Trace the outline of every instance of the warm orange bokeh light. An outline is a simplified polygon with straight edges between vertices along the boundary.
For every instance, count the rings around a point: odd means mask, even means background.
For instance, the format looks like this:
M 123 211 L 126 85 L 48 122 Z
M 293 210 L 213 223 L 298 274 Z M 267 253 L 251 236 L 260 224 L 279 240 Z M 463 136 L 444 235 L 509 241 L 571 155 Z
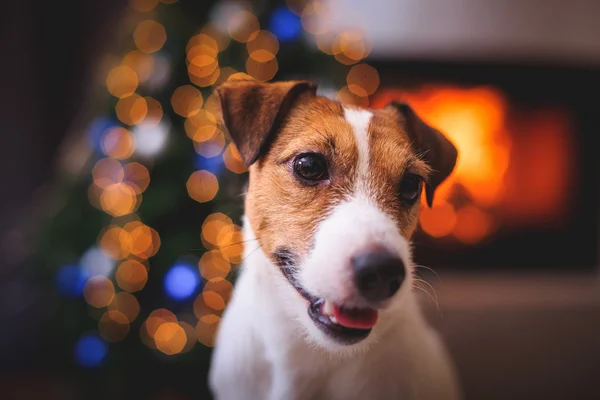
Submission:
M 212 309 L 218 311 L 223 311 L 226 305 L 225 301 L 221 295 L 213 291 L 203 291 L 202 297 L 206 305 Z
M 119 120 L 125 124 L 130 125 L 136 125 L 143 121 L 147 117 L 148 107 L 145 98 L 135 93 L 130 96 L 119 99 L 115 107 L 116 113 Z
M 207 280 L 217 277 L 225 278 L 229 274 L 231 267 L 229 262 L 223 255 L 220 251 L 216 250 L 211 250 L 204 253 L 201 258 L 198 264 L 201 276 Z
M 371 43 L 366 39 L 364 31 L 357 29 L 348 29 L 338 34 L 332 44 L 332 53 L 337 61 L 345 65 L 350 65 L 354 64 L 368 56 L 371 50 Z
M 207 248 L 215 248 L 218 246 L 218 242 L 217 238 L 222 228 L 232 225 L 233 224 L 232 220 L 226 215 L 222 213 L 213 213 L 206 218 L 202 225 L 202 241 L 203 245 Z
M 230 301 L 233 290 L 233 285 L 226 279 L 220 277 L 216 277 L 211 279 L 207 281 L 203 289 L 203 293 L 208 292 L 213 292 L 219 295 L 223 300 L 226 305 Z M 205 303 L 212 308 L 215 304 L 208 303 L 206 298 L 204 298 Z
M 187 136 L 195 142 L 201 142 L 209 140 L 215 136 L 220 131 L 217 127 L 216 122 L 216 117 L 211 113 L 205 110 L 200 110 L 197 114 L 186 119 L 184 126 Z
M 166 32 L 164 27 L 158 22 L 151 20 L 147 20 L 140 23 L 135 30 L 133 36 L 135 44 L 138 49 L 146 53 L 152 53 L 161 49 L 166 41 Z
M 109 310 L 103 314 L 98 323 L 99 334 L 106 340 L 110 342 L 117 342 L 123 340 L 129 332 L 130 326 L 128 317 L 123 313 L 117 310 Z
M 489 234 L 493 227 L 493 221 L 490 215 L 475 205 L 466 205 L 457 210 L 456 217 L 457 222 L 453 232 L 453 235 L 459 240 L 468 244 L 479 242 Z
M 192 350 L 197 342 L 196 332 L 195 331 L 195 327 L 184 321 L 180 321 L 179 326 L 184 330 L 186 337 L 186 343 L 184 347 L 181 351 L 181 353 L 186 353 Z
M 243 161 L 239 152 L 233 143 L 230 143 L 223 154 L 224 163 L 227 169 L 235 173 L 240 174 L 248 171 Z
M 269 31 L 261 30 L 249 41 L 247 43 L 247 49 L 250 57 L 255 60 L 262 63 L 267 62 L 274 59 L 279 50 L 279 42 L 276 36 Z
M 138 84 L 138 78 L 136 72 L 130 67 L 126 65 L 122 65 L 112 69 L 108 75 L 106 80 L 106 84 L 109 92 L 114 96 L 120 98 L 131 96 L 137 88 Z
M 345 104 L 354 105 L 365 107 L 369 107 L 369 101 L 368 97 L 364 97 L 358 96 L 350 90 L 349 86 L 344 86 L 338 91 L 337 99 L 341 102 Z
M 244 249 L 244 243 L 243 234 L 240 227 L 236 225 L 229 225 L 222 228 L 217 235 L 217 244 L 225 259 L 226 259 L 232 263 L 237 264 L 241 263 Z
M 301 22 L 303 27 L 306 31 L 315 35 L 319 35 L 327 33 L 330 29 L 331 11 L 329 7 L 323 2 L 315 1 L 308 3 L 303 9 L 301 15 Z
M 198 341 L 204 345 L 208 347 L 213 347 L 217 329 L 220 322 L 220 317 L 214 314 L 210 314 L 201 317 L 196 327 L 196 333 Z
M 93 276 L 86 281 L 83 292 L 86 302 L 93 307 L 100 308 L 108 306 L 112 301 L 115 295 L 115 290 L 112 281 L 103 276 Z
M 207 87 L 215 84 L 219 78 L 221 70 L 217 66 L 212 73 L 206 76 L 202 77 L 195 75 L 195 71 L 191 68 L 195 66 L 191 63 L 188 67 L 188 75 L 191 82 L 195 85 L 201 87 Z
M 201 92 L 191 85 L 184 85 L 177 88 L 174 92 L 171 98 L 171 103 L 174 111 L 182 117 L 190 117 L 196 115 L 200 110 L 203 104 L 203 98 Z
M 431 208 L 426 207 L 422 207 L 420 217 L 421 228 L 431 236 L 436 237 L 441 237 L 446 236 L 452 233 L 456 225 L 457 221 L 456 213 L 452 205 L 442 200 L 443 201 L 437 201 L 435 207 Z
M 211 308 L 206 304 L 202 295 L 203 294 L 199 294 L 193 304 L 194 312 L 195 316 L 199 319 L 204 316 L 217 313 L 217 311 Z
M 135 149 L 135 143 L 131 134 L 127 129 L 120 127 L 114 127 L 104 132 L 102 136 L 101 145 L 103 151 L 106 155 L 115 159 L 122 160 L 131 156 Z
M 351 68 L 347 76 L 347 82 L 348 88 L 351 92 L 360 97 L 365 97 L 374 94 L 378 87 L 380 82 L 378 73 L 376 69 L 367 64 L 358 64 Z
M 187 182 L 186 186 L 189 196 L 193 199 L 201 203 L 213 200 L 217 193 L 219 188 L 219 185 L 216 176 L 208 171 L 204 170 L 193 172 Z
M 200 33 L 208 36 L 212 38 L 217 44 L 219 52 L 224 51 L 228 46 L 231 40 L 229 36 L 220 30 L 216 23 L 211 22 L 207 24 L 201 29 Z
M 107 306 L 109 310 L 116 310 L 124 314 L 127 318 L 130 323 L 134 321 L 137 317 L 139 315 L 140 307 L 139 303 L 136 297 L 129 293 L 125 292 L 118 292 L 115 296 L 111 303 Z
M 180 353 L 185 347 L 187 340 L 187 336 L 183 328 L 176 322 L 165 322 L 159 326 L 154 335 L 154 339 L 157 349 L 168 355 L 172 355 Z
M 249 57 L 246 63 L 246 68 L 247 72 L 250 76 L 258 81 L 265 82 L 273 79 L 276 74 L 278 70 L 278 63 L 276 58 L 266 62 L 259 62 Z
M 150 178 L 149 173 L 147 168 L 141 164 L 137 162 L 132 162 L 127 164 L 123 167 L 124 175 L 123 180 L 129 184 L 136 192 L 138 194 L 143 193 L 147 188 L 150 182 Z
M 116 272 L 116 281 L 120 288 L 128 292 L 135 292 L 143 289 L 147 282 L 148 274 L 146 267 L 140 262 L 133 260 L 126 260 L 120 264 Z
M 99 236 L 99 245 L 103 252 L 112 259 L 119 260 L 123 259 L 129 256 L 131 247 L 129 234 L 121 227 L 114 225 L 109 225 Z
M 134 212 L 139 205 L 139 199 L 134 189 L 125 182 L 119 182 L 121 183 L 112 184 L 105 188 L 100 198 L 100 202 L 103 210 L 110 215 L 117 217 L 126 215 Z

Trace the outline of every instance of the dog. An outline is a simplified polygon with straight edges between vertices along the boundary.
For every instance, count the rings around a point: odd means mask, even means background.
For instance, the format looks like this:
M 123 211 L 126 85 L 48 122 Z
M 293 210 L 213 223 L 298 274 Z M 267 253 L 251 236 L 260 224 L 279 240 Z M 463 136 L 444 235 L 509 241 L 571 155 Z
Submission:
M 303 81 L 264 83 L 253 81 L 230 81 L 216 88 L 224 130 L 236 146 L 249 171 L 243 222 L 245 253 L 234 293 L 218 328 L 209 375 L 209 386 L 217 400 L 390 399 L 418 399 L 453 400 L 461 398 L 460 386 L 449 355 L 438 335 L 428 326 L 420 310 L 413 287 L 414 277 L 410 239 L 417 226 L 422 190 L 431 208 L 435 190 L 454 169 L 458 151 L 442 133 L 428 125 L 406 104 L 396 102 L 377 110 L 347 106 L 317 94 L 315 83 Z

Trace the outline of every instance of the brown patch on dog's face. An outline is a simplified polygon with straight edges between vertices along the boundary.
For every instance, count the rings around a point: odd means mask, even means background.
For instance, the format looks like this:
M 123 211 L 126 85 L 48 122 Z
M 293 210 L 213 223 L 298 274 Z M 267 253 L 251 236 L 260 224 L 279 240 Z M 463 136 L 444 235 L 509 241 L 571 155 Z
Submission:
M 340 104 L 324 98 L 311 98 L 296 106 L 261 161 L 250 168 L 250 180 L 246 202 L 246 213 L 265 254 L 272 255 L 278 248 L 284 248 L 302 257 L 310 251 L 317 226 L 341 202 L 354 196 L 357 186 L 356 170 L 358 162 L 358 151 L 355 134 L 351 125 L 345 118 L 344 110 Z M 406 204 L 399 196 L 398 189 L 405 173 L 415 173 L 425 178 L 429 175 L 429 168 L 415 156 L 406 133 L 402 130 L 400 117 L 392 109 L 374 111 L 368 130 L 370 161 L 369 175 L 366 183 L 378 207 L 395 220 L 402 235 L 408 239 L 412 236 L 417 224 L 419 203 Z M 293 164 L 296 157 L 309 153 L 321 154 L 327 162 L 329 179 L 314 185 L 307 186 L 294 175 Z

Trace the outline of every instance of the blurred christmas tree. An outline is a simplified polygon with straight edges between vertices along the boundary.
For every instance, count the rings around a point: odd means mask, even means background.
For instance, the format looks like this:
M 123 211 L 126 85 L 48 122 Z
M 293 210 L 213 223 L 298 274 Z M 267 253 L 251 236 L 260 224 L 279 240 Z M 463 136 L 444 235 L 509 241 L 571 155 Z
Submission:
M 184 398 L 208 395 L 206 379 L 214 333 L 232 290 L 232 273 L 241 260 L 243 245 L 239 227 L 246 170 L 237 151 L 226 139 L 215 118 L 214 86 L 229 79 L 311 79 L 321 82 L 321 89 L 341 88 L 337 94 L 344 101 L 366 104 L 379 83 L 376 71 L 359 61 L 368 56 L 370 46 L 360 31 L 350 30 L 334 33 L 327 29 L 328 9 L 319 1 L 257 2 L 211 2 L 164 0 L 130 0 L 130 7 L 115 35 L 115 51 L 107 57 L 101 83 L 92 90 L 97 112 L 89 127 L 84 144 L 71 144 L 64 159 L 68 173 L 58 176 L 55 189 L 61 198 L 60 208 L 43 225 L 36 246 L 34 277 L 47 296 L 49 318 L 41 334 L 40 368 L 51 369 L 64 378 L 66 398 Z

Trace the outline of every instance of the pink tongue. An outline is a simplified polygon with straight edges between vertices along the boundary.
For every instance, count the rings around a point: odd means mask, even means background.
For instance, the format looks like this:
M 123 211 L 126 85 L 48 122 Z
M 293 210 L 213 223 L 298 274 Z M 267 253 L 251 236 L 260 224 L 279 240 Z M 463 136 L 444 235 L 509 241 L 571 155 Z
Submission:
M 373 309 L 347 309 L 334 305 L 333 308 L 333 314 L 336 319 L 338 324 L 348 328 L 363 329 L 370 329 L 376 324 L 378 316 L 378 311 Z

